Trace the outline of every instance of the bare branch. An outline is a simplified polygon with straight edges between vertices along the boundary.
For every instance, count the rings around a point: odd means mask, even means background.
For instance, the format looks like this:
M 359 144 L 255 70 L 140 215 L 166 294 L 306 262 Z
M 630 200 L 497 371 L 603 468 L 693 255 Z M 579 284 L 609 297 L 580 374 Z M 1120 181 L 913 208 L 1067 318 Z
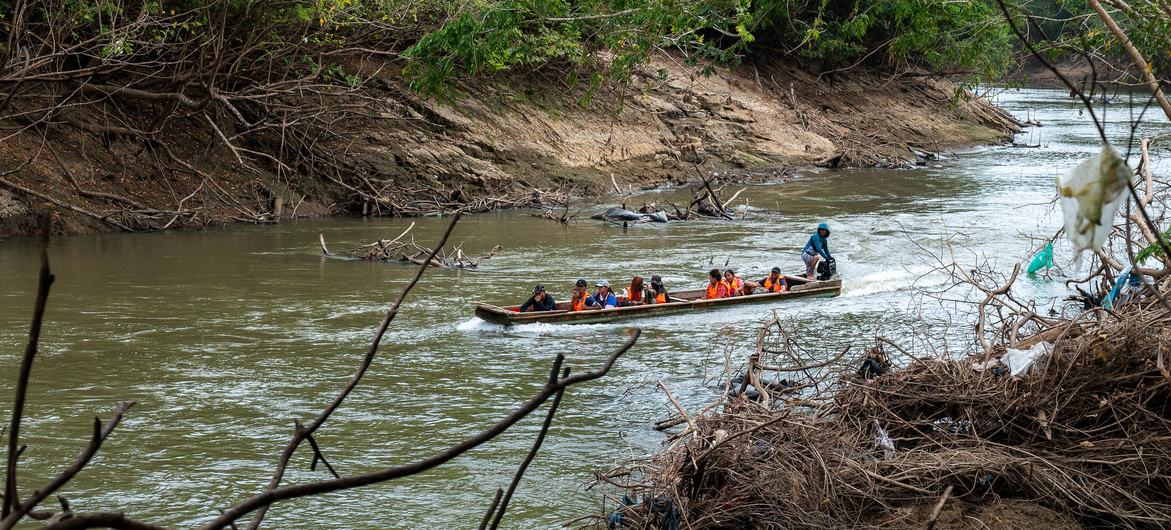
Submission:
M 113 412 L 110 420 L 103 426 L 99 420 L 95 417 L 94 431 L 89 443 L 82 451 L 74 463 L 44 487 L 38 489 L 12 512 L 0 522 L 0 529 L 7 530 L 14 527 L 24 516 L 32 511 L 36 506 L 74 478 L 87 465 L 120 422 L 126 410 L 134 405 L 135 401 L 124 401 L 117 406 Z
M 51 271 L 48 258 L 48 245 L 51 228 L 51 221 L 47 214 L 42 214 L 39 219 L 41 248 L 40 259 L 41 263 L 36 297 L 27 346 L 22 359 L 15 390 L 12 416 L 8 431 L 8 445 L 5 486 L 2 511 L 4 519 L 19 508 L 17 484 L 17 467 L 19 435 L 33 361 L 37 354 L 44 313 L 49 292 L 55 278 Z
M 605 376 L 619 357 L 634 345 L 641 333 L 638 328 L 630 328 L 630 336 L 618 349 L 611 353 L 598 369 L 574 376 L 564 377 L 548 384 L 528 401 L 487 429 L 439 453 L 413 463 L 341 478 L 275 488 L 246 500 L 226 510 L 221 516 L 202 526 L 199 530 L 219 530 L 246 514 L 279 501 L 370 485 L 420 473 L 441 465 L 491 440 L 531 413 L 547 400 L 568 387 Z M 564 357 L 559 354 L 554 366 L 559 365 Z
M 397 299 L 388 310 L 375 332 L 374 337 L 356 372 L 330 404 L 302 430 L 297 430 L 280 456 L 272 478 L 267 488 L 270 492 L 279 486 L 290 459 L 302 442 L 318 430 L 356 387 L 369 368 L 377 353 L 382 339 L 390 324 L 394 320 L 403 301 L 421 278 L 427 267 L 420 266 L 411 280 L 403 289 Z M 456 213 L 428 259 L 423 261 L 428 264 L 446 243 L 455 226 L 461 218 L 461 214 Z M 270 502 L 256 505 L 258 509 L 248 528 L 258 528 Z M 220 528 L 228 522 L 236 520 L 234 517 L 213 528 Z M 228 516 L 222 515 L 220 520 Z
M 564 389 L 557 393 L 550 407 L 543 425 L 529 453 L 518 469 L 501 502 L 499 510 L 492 522 L 491 529 L 495 530 L 499 525 L 506 511 L 513 494 L 528 467 L 535 458 L 547 434 L 565 391 Z M 570 368 L 565 368 L 562 377 L 567 377 L 570 372 Z M 551 377 L 556 380 L 556 366 Z

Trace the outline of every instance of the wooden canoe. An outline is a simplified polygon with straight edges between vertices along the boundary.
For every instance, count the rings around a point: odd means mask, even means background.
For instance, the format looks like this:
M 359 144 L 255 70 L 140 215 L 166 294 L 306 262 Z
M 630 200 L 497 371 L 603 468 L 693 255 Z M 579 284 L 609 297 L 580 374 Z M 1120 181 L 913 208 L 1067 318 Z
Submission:
M 481 302 L 474 302 L 476 316 L 486 321 L 507 326 L 516 324 L 539 323 L 595 323 L 646 316 L 654 316 L 674 312 L 706 310 L 738 304 L 786 301 L 790 299 L 814 296 L 838 296 L 842 290 L 840 277 L 824 281 L 809 281 L 799 276 L 785 275 L 791 287 L 786 292 L 757 294 L 710 300 L 703 299 L 705 289 L 696 289 L 673 292 L 668 303 L 602 309 L 588 309 L 581 311 L 568 311 L 569 302 L 557 303 L 557 310 L 537 312 L 517 312 L 519 305 L 501 307 Z

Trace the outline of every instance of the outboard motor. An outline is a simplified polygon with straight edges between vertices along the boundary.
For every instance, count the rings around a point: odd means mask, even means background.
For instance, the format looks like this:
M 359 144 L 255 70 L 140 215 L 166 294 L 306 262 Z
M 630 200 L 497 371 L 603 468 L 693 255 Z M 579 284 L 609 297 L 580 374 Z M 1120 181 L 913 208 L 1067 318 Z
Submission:
M 816 279 L 820 281 L 825 281 L 830 279 L 837 274 L 836 260 L 831 257 L 821 261 L 820 260 L 816 267 Z

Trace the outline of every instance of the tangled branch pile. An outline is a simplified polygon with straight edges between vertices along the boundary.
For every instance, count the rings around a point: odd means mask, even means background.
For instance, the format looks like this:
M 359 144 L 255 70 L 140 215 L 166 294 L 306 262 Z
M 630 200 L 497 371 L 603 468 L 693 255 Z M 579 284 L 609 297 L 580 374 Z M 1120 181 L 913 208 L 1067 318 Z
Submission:
M 878 524 L 899 506 L 931 504 L 950 486 L 955 496 L 970 501 L 1020 497 L 1070 515 L 1089 526 L 1155 527 L 1171 520 L 1171 378 L 1164 360 L 1171 345 L 1171 314 L 1160 305 L 1134 306 L 1124 313 L 1105 315 L 1076 338 L 1058 340 L 1051 353 L 1025 376 L 1017 379 L 999 370 L 981 370 L 982 357 L 951 361 L 924 359 L 870 382 L 849 376 L 804 398 L 792 392 L 769 405 L 768 383 L 753 385 L 762 390 L 754 401 L 743 394 L 726 402 L 723 412 L 694 418 L 672 446 L 647 469 L 642 483 L 627 482 L 626 494 L 646 501 L 619 509 L 625 528 L 826 528 Z M 823 382 L 843 374 L 825 368 L 816 379 Z M 802 368 L 774 368 L 785 373 L 800 373 Z M 768 355 L 766 347 L 758 347 L 758 355 Z
M 414 222 L 398 236 L 389 240 L 383 239 L 345 251 L 344 256 L 369 261 L 395 261 L 441 268 L 460 269 L 475 269 L 482 262 L 494 256 L 502 247 L 498 244 L 482 257 L 474 259 L 464 253 L 461 243 L 449 250 L 435 250 L 417 244 L 412 235 L 409 242 L 401 241 L 414 227 Z M 327 256 L 332 256 L 325 243 L 324 234 L 319 234 L 319 240 L 323 254 Z

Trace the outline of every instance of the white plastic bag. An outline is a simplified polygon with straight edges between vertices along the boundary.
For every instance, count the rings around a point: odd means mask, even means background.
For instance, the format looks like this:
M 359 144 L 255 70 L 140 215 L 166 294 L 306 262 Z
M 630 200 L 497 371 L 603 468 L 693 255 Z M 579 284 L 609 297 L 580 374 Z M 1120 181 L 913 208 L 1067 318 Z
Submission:
M 874 425 L 876 430 L 875 441 L 876 447 L 883 450 L 884 459 L 892 459 L 895 455 L 895 446 L 887 431 L 879 425 L 877 419 L 873 419 Z
M 1039 342 L 1031 348 L 1027 350 L 1007 348 L 1005 353 L 1001 356 L 1000 361 L 1008 367 L 1012 376 L 1019 376 L 1025 372 L 1042 356 L 1047 353 L 1051 345 L 1046 342 Z
M 1064 217 L 1066 235 L 1074 248 L 1075 262 L 1080 266 L 1081 252 L 1087 249 L 1095 251 L 1100 250 L 1113 225 L 1113 219 L 1126 195 L 1132 172 L 1116 150 L 1107 144 L 1099 154 L 1080 163 L 1068 173 L 1057 178 L 1057 185 Z

